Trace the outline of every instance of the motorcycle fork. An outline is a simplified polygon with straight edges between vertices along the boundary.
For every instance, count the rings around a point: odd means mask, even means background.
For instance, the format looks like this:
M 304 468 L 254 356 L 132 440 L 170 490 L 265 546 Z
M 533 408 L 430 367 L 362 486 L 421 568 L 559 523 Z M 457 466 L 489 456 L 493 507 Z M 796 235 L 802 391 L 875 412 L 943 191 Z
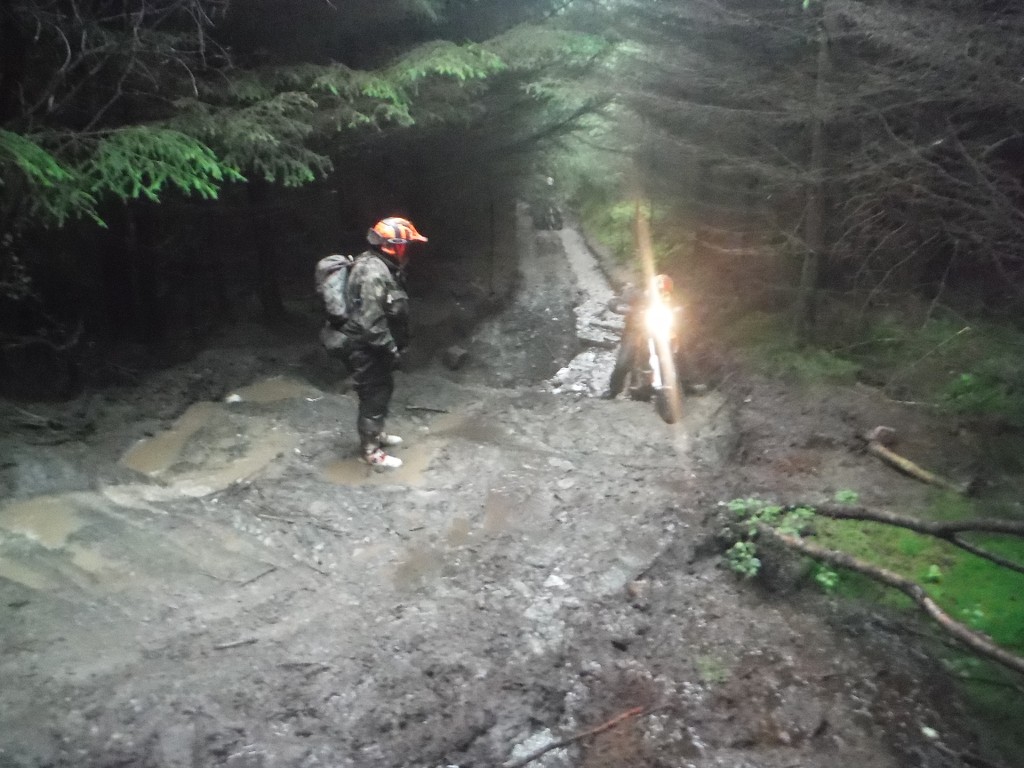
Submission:
M 652 385 L 656 390 L 660 390 L 663 386 L 661 373 L 661 369 L 654 339 L 650 337 L 648 339 L 649 363 L 652 374 Z

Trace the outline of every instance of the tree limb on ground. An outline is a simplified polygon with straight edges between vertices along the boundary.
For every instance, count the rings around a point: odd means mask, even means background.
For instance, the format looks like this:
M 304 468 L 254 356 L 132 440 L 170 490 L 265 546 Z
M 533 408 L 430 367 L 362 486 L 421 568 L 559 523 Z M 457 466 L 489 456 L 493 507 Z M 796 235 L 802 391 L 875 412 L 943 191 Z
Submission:
M 446 414 L 451 412 L 446 409 L 426 406 L 412 405 L 406 405 L 404 409 L 411 411 L 419 411 L 424 412 Z
M 649 713 L 654 710 L 642 707 L 634 707 L 619 714 L 601 724 L 571 736 L 553 742 L 531 753 L 525 757 L 515 761 L 505 763 L 502 768 L 521 768 L 550 751 L 564 747 L 588 737 L 593 736 L 610 729 L 630 718 Z
M 956 484 L 951 481 L 926 470 L 908 459 L 898 454 L 876 441 L 869 441 L 867 448 L 868 452 L 878 457 L 887 463 L 908 475 L 924 482 L 965 496 L 968 488 Z
M 777 541 L 790 549 L 830 565 L 859 573 L 875 581 L 896 589 L 908 596 L 944 630 L 972 651 L 1018 673 L 1024 674 L 1024 658 L 1001 648 L 980 633 L 957 621 L 944 611 L 929 597 L 921 586 L 887 569 L 864 562 L 848 554 L 822 547 L 795 536 L 779 532 L 767 524 L 759 523 L 758 530 L 761 534 Z
M 960 534 L 970 532 L 1000 534 L 1024 538 L 1024 521 L 997 519 L 981 519 L 950 521 L 927 521 L 879 510 L 872 510 L 862 507 L 828 504 L 818 506 L 798 505 L 814 509 L 817 514 L 831 518 L 877 522 L 902 528 L 941 539 L 970 553 L 1017 572 L 1024 573 L 1024 565 L 989 551 L 964 539 Z

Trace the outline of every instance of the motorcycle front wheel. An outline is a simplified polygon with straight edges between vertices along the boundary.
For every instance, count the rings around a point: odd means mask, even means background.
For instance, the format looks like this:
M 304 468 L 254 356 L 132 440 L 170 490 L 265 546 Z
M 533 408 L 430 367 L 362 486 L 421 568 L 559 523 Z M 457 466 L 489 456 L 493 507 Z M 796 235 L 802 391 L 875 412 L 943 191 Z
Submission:
M 676 409 L 671 401 L 671 395 L 672 389 L 667 387 L 663 387 L 654 391 L 654 404 L 656 412 L 663 421 L 668 424 L 674 424 L 677 420 L 677 416 Z

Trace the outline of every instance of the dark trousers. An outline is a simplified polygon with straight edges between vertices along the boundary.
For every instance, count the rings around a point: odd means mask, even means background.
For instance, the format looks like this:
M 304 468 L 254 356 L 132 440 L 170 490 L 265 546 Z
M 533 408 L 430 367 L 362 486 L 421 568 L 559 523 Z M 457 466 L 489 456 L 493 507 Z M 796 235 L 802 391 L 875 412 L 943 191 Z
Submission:
M 627 375 L 639 361 L 639 354 L 646 354 L 647 348 L 643 346 L 644 338 L 634 333 L 630 333 L 622 338 L 614 367 L 609 380 L 608 396 L 615 397 L 622 391 Z
M 394 388 L 393 357 L 387 351 L 371 347 L 357 347 L 350 351 L 347 357 L 347 362 L 352 374 L 354 389 L 358 397 L 357 429 L 362 449 L 365 453 L 370 453 L 380 447 L 379 437 L 383 430 Z
M 632 369 L 646 364 L 645 360 L 649 353 L 646 336 L 635 334 L 623 337 L 619 348 L 614 368 L 611 374 L 607 393 L 607 397 L 614 397 L 622 392 L 627 376 Z M 687 382 L 688 370 L 688 365 L 686 353 L 681 346 L 673 351 L 673 358 L 678 384 L 683 385 Z

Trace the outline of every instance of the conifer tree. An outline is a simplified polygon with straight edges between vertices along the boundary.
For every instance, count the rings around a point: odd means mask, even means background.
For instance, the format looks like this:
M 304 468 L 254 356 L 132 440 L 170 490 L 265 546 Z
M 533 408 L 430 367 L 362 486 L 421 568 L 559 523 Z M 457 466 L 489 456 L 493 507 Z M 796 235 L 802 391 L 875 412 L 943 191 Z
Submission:
M 626 74 L 626 101 L 642 115 L 649 129 L 646 155 L 674 172 L 657 175 L 679 193 L 706 204 L 697 217 L 720 225 L 740 217 L 716 218 L 707 201 L 740 210 L 757 203 L 743 218 L 756 214 L 795 257 L 814 251 L 822 258 L 818 286 L 855 293 L 870 306 L 898 301 L 910 292 L 939 299 L 954 280 L 977 294 L 989 308 L 1021 298 L 1024 276 L 1020 198 L 1020 79 L 1014 63 L 1020 58 L 1024 13 L 1017 4 L 963 0 L 762 2 L 751 0 L 714 0 L 706 2 L 625 3 L 624 33 L 643 43 Z M 820 243 L 815 244 L 808 192 L 821 183 Z M 755 258 L 743 266 L 749 274 L 758 271 Z
M 0 15 L 0 294 L 24 300 L 26 264 L 45 261 L 45 253 L 29 246 L 24 234 L 71 225 L 89 230 L 109 225 L 112 233 L 100 250 L 143 248 L 146 256 L 120 260 L 135 274 L 124 277 L 127 286 L 149 285 L 148 294 L 130 301 L 142 313 L 157 313 L 165 262 L 201 253 L 204 244 L 186 240 L 184 232 L 165 231 L 163 257 L 153 251 L 163 212 L 152 205 L 169 199 L 214 201 L 226 190 L 250 183 L 256 223 L 264 226 L 285 190 L 332 178 L 340 162 L 347 172 L 372 156 L 412 156 L 425 171 L 418 183 L 448 186 L 455 167 L 504 164 L 505 171 L 529 166 L 515 159 L 568 130 L 577 118 L 601 106 L 593 92 L 559 85 L 592 67 L 607 45 L 599 37 L 546 28 L 559 20 L 566 4 L 552 0 L 530 0 L 512 5 L 494 0 L 361 0 L 341 8 L 318 0 L 267 0 L 258 4 L 203 0 L 11 0 Z M 280 310 L 275 240 L 285 234 L 275 223 L 255 244 L 265 310 Z M 12 328 L 0 306 L 0 333 L 15 345 L 24 328 Z M 76 258 L 84 266 L 94 257 L 82 246 Z M 500 173 L 469 174 L 467 181 Z M 131 311 L 121 321 L 138 322 Z

